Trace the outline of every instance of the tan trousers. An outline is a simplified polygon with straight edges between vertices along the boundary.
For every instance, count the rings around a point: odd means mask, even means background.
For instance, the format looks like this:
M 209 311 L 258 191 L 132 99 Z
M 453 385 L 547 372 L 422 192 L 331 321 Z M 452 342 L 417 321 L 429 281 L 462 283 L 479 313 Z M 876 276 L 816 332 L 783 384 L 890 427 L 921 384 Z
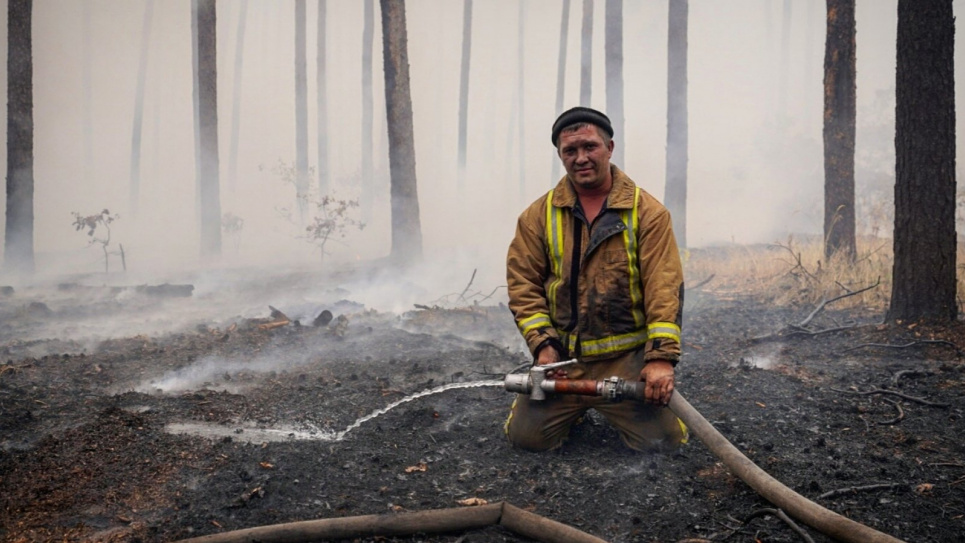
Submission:
M 633 400 L 611 403 L 600 397 L 572 395 L 551 395 L 542 401 L 531 401 L 528 395 L 518 394 L 513 403 L 510 414 L 505 424 L 506 435 L 513 444 L 522 448 L 537 451 L 549 450 L 559 447 L 568 435 L 572 425 L 591 408 L 595 409 L 617 429 L 623 442 L 632 449 L 650 452 L 672 450 L 687 440 L 686 427 L 669 409 Z M 567 367 L 568 378 L 599 380 L 614 376 L 630 381 L 637 381 L 643 366 L 642 352 L 632 352 L 611 360 L 583 363 Z

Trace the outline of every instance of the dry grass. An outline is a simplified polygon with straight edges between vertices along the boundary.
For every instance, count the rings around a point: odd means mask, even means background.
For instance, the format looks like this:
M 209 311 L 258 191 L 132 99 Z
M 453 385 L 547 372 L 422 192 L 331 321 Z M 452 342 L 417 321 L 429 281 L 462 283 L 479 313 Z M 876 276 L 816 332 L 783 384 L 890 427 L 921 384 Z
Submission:
M 866 309 L 883 311 L 887 309 L 891 292 L 892 264 L 892 243 L 890 239 L 866 237 L 858 240 L 857 257 L 853 264 L 839 257 L 825 263 L 821 238 L 799 240 L 792 238 L 780 243 L 746 246 L 731 246 L 690 250 L 684 256 L 687 285 L 696 285 L 713 275 L 713 279 L 701 288 L 724 298 L 751 297 L 767 303 L 782 305 L 812 305 L 877 284 L 877 286 L 835 302 L 835 307 L 861 307 Z M 965 275 L 959 269 L 959 293 L 965 292 Z

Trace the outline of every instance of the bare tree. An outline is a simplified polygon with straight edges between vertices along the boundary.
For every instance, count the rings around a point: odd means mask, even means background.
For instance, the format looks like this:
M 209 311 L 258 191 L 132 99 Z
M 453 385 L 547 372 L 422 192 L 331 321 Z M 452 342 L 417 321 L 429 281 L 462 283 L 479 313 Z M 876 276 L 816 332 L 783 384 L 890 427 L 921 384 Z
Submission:
M 195 0 L 192 7 L 196 10 L 197 32 L 197 72 L 198 90 L 196 107 L 199 120 L 200 146 L 200 175 L 198 183 L 200 199 L 201 256 L 210 257 L 220 256 L 221 251 L 221 210 L 220 201 L 217 100 L 216 4 L 214 0 Z
M 853 261 L 855 255 L 855 199 L 854 168 L 856 105 L 856 47 L 855 0 L 827 0 L 827 27 L 824 66 L 824 162 L 825 174 L 824 235 L 824 251 L 826 259 L 837 253 Z
M 465 177 L 467 146 L 469 76 L 470 70 L 472 28 L 472 0 L 464 0 L 463 13 L 463 37 L 460 79 L 458 143 L 458 183 L 460 188 L 464 185 Z
M 625 153 L 624 112 L 623 73 L 623 0 L 607 0 L 605 18 L 605 60 L 606 82 L 606 106 L 607 114 L 610 119 L 618 141 L 612 158 L 615 163 L 621 167 L 625 166 L 623 159 Z
M 568 31 L 571 0 L 563 0 L 561 19 L 558 63 L 557 76 L 557 87 L 555 107 L 554 113 L 558 115 L 563 111 L 565 80 L 567 49 Z M 559 179 L 561 162 L 554 151 L 552 163 L 552 172 L 551 183 L 556 184 Z
M 386 105 L 388 125 L 391 185 L 390 189 L 392 233 L 391 259 L 400 263 L 410 263 L 420 260 L 422 256 L 422 240 L 415 163 L 414 134 L 410 88 L 405 7 L 405 0 L 380 0 L 383 38 L 383 55 Z
M 130 209 L 133 215 L 137 214 L 139 200 L 140 178 L 141 148 L 143 116 L 146 74 L 147 70 L 150 45 L 150 32 L 154 1 L 147 0 L 142 23 L 141 41 L 135 98 L 135 103 L 133 120 L 130 171 Z
M 230 190 L 235 190 L 237 184 L 238 150 L 240 130 L 240 112 L 243 65 L 243 55 L 248 4 L 248 0 L 241 0 L 239 7 L 239 14 L 235 45 L 232 96 L 232 107 L 231 128 L 229 150 L 229 164 L 228 185 Z
M 893 287 L 888 319 L 954 321 L 957 315 L 956 297 L 955 166 L 954 17 L 952 0 L 898 0 L 896 91 L 896 165 Z
M 593 0 L 583 0 L 583 7 L 581 39 L 581 70 L 580 105 L 590 107 L 591 105 L 592 81 L 592 45 L 593 23 Z
M 7 105 L 7 160 L 4 270 L 13 273 L 33 273 L 35 264 L 34 255 L 34 211 L 32 62 L 32 0 L 8 0 Z
M 309 191 L 308 150 L 307 75 L 306 24 L 306 0 L 295 0 L 295 50 L 294 54 L 295 62 L 294 70 L 295 76 L 295 147 L 296 187 L 299 216 L 299 220 L 303 224 L 306 218 L 306 201 L 304 197 Z
M 328 193 L 330 182 L 330 172 L 328 148 L 328 135 L 327 122 L 328 118 L 327 95 L 327 50 L 326 46 L 327 36 L 327 24 L 326 20 L 327 0 L 318 1 L 316 77 L 317 89 L 317 149 L 318 163 L 317 167 L 319 195 L 323 196 Z
M 687 247 L 686 227 L 687 223 L 686 205 L 687 201 L 688 131 L 688 109 L 687 94 L 688 90 L 687 67 L 688 31 L 688 0 L 670 0 L 668 16 L 668 95 L 665 204 L 671 214 L 676 241 L 680 247 Z

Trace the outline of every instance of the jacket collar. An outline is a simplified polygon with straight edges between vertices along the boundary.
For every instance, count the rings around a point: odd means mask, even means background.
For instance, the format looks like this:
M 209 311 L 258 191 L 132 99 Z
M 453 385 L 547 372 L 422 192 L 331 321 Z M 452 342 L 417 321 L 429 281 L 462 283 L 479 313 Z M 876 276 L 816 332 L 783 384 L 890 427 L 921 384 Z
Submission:
M 607 198 L 606 209 L 632 209 L 635 197 L 635 184 L 622 170 L 611 164 L 612 187 Z M 552 204 L 556 207 L 565 207 L 572 208 L 576 205 L 577 195 L 567 176 L 564 176 L 557 185 L 554 191 Z

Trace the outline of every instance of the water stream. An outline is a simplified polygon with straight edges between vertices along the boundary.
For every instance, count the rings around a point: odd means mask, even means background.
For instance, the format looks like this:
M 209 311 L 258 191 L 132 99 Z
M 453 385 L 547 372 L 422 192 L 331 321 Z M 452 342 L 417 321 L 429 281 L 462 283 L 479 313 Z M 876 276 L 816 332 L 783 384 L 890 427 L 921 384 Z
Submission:
M 305 430 L 288 427 L 265 428 L 228 426 L 193 422 L 189 423 L 171 423 L 165 427 L 169 433 L 198 435 L 206 437 L 222 437 L 231 436 L 253 442 L 299 440 L 309 440 L 335 442 L 344 440 L 349 433 L 365 423 L 385 414 L 402 405 L 420 398 L 444 392 L 449 390 L 488 387 L 501 387 L 505 384 L 500 380 L 451 383 L 411 394 L 359 418 L 344 429 L 336 432 L 315 428 Z

